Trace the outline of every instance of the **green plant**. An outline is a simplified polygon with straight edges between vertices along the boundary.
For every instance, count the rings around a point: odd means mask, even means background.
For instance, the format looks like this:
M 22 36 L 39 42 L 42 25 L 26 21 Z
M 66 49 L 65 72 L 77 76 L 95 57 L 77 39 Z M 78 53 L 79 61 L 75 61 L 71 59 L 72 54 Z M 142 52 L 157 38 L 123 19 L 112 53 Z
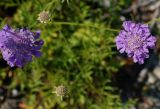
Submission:
M 113 86 L 111 80 L 113 75 L 123 64 L 123 62 L 117 63 L 118 59 L 116 57 L 114 39 L 117 34 L 119 30 L 115 29 L 111 29 L 112 26 L 116 28 L 120 26 L 119 18 L 118 14 L 117 16 L 108 17 L 107 20 L 101 19 L 103 13 L 105 13 L 105 9 L 100 5 L 94 8 L 94 3 L 90 0 L 76 0 L 72 1 L 66 0 L 68 3 L 66 4 L 65 0 L 61 1 L 57 0 L 21 0 L 23 1 L 16 0 L 16 2 L 0 3 L 8 7 L 17 6 L 17 11 L 15 12 L 11 22 L 10 23 L 6 17 L 1 24 L 2 26 L 6 22 L 17 27 L 27 27 L 33 29 L 33 30 L 40 29 L 42 34 L 41 37 L 45 42 L 42 52 L 43 52 L 43 56 L 39 59 L 35 59 L 32 63 L 30 63 L 22 69 L 17 69 L 13 70 L 14 76 L 12 82 L 9 86 L 9 89 L 19 86 L 20 88 L 20 92 L 24 94 L 24 100 L 27 105 L 31 109 L 35 107 L 38 109 L 44 108 L 49 109 L 53 108 L 64 109 L 124 109 L 123 103 L 121 102 L 117 88 Z M 63 101 L 53 93 L 55 87 L 62 84 L 67 87 L 68 91 L 68 97 L 64 97 Z M 44 10 L 48 11 L 51 16 L 51 21 L 45 24 L 41 24 L 37 19 L 39 13 Z M 108 9 L 110 13 L 108 14 L 115 15 L 111 13 L 117 13 L 120 8 L 118 4 L 114 11 L 112 7 Z M 2 72 L 0 77 L 4 77 L 5 73 L 3 69 L 0 69 Z M 128 103 L 125 107 L 127 109 L 134 103 Z M 112 22 L 116 22 L 119 24 L 116 25 Z

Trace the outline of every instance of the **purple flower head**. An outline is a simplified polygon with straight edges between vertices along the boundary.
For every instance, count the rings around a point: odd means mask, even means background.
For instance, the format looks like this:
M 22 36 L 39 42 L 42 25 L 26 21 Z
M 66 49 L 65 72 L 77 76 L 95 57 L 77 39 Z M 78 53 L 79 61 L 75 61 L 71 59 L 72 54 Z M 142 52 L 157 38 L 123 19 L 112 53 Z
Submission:
M 44 42 L 43 41 L 38 39 L 40 35 L 40 31 L 35 32 L 35 33 L 27 29 L 16 29 L 16 30 L 11 28 L 11 27 L 7 25 L 6 24 L 0 32 L 0 50 L 3 56 L 4 60 L 6 60 L 8 64 L 12 67 L 16 66 L 19 67 L 23 67 L 27 62 L 31 62 L 32 60 L 32 56 L 38 57 L 41 56 L 41 52 L 39 51 L 41 48 Z
M 116 45 L 118 50 L 122 53 L 126 52 L 129 57 L 132 57 L 135 63 L 138 62 L 139 64 L 143 64 L 145 58 L 149 58 L 149 49 L 153 49 L 155 47 L 156 39 L 155 37 L 151 35 L 148 25 L 139 23 L 135 23 L 131 21 L 125 21 L 123 24 L 124 30 L 121 30 L 119 34 L 116 38 Z

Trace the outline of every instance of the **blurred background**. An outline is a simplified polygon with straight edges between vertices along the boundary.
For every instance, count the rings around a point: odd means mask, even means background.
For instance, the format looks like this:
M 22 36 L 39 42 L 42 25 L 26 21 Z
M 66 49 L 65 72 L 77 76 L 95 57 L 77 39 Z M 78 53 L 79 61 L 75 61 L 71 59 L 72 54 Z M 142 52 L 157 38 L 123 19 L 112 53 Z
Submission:
M 0 109 L 160 109 L 160 63 L 159 58 L 160 48 L 159 44 L 160 26 L 160 0 L 0 0 L 0 23 L 1 29 L 5 24 L 9 24 L 12 28 L 20 28 L 25 27 L 34 31 L 41 30 L 41 39 L 43 39 L 45 43 L 42 49 L 43 56 L 32 61 L 34 62 L 29 63 L 23 68 L 10 68 L 0 55 Z M 150 51 L 150 58 L 146 60 L 143 65 L 136 64 L 124 54 L 120 54 L 117 50 L 115 44 L 115 38 L 118 34 L 118 30 L 122 29 L 122 24 L 126 19 L 149 24 L 152 34 L 158 38 L 156 49 Z M 44 11 L 47 11 L 51 20 L 46 23 L 42 23 L 37 20 L 39 14 Z M 56 88 L 60 86 L 65 86 L 65 93 L 61 96 L 57 95 L 60 94 Z M 63 92 L 64 90 L 59 90 Z

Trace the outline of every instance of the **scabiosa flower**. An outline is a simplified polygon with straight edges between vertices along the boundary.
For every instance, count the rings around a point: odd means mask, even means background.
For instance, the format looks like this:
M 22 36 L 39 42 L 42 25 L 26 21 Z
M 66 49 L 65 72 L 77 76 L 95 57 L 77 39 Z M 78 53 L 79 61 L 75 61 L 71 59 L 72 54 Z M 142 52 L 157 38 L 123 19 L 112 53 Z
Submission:
M 48 23 L 46 22 L 50 21 L 50 16 L 48 11 L 42 11 L 40 14 L 39 12 L 38 19 L 41 23 Z
M 11 28 L 11 27 L 7 25 L 6 24 L 0 32 L 0 50 L 3 56 L 4 60 L 6 60 L 8 64 L 12 67 L 16 66 L 19 67 L 23 67 L 27 62 L 31 62 L 32 60 L 32 56 L 38 57 L 41 56 L 41 52 L 39 51 L 41 48 L 44 42 L 43 41 L 38 39 L 40 35 L 40 31 L 35 32 L 35 33 L 27 29 L 16 29 L 16 30 Z
M 139 23 L 135 23 L 131 21 L 125 21 L 123 24 L 123 26 L 124 30 L 121 30 L 119 34 L 116 38 L 116 45 L 118 50 L 122 53 L 126 52 L 129 57 L 132 57 L 135 63 L 138 62 L 139 64 L 143 64 L 145 58 L 149 58 L 149 49 L 153 49 L 155 47 L 156 39 L 155 37 L 151 35 L 148 25 Z
M 65 95 L 66 97 L 68 92 L 68 91 L 66 87 L 64 85 L 60 85 L 60 86 L 55 87 L 55 91 L 53 93 L 57 94 L 56 95 L 61 97 L 61 101 Z

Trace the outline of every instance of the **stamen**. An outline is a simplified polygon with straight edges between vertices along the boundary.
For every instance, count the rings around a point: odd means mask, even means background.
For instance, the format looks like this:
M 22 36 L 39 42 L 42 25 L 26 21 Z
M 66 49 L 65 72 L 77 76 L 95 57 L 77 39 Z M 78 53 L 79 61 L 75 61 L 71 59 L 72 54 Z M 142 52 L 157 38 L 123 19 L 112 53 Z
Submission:
M 135 50 L 142 46 L 143 42 L 140 37 L 141 36 L 134 36 L 128 39 L 128 45 L 131 50 Z

